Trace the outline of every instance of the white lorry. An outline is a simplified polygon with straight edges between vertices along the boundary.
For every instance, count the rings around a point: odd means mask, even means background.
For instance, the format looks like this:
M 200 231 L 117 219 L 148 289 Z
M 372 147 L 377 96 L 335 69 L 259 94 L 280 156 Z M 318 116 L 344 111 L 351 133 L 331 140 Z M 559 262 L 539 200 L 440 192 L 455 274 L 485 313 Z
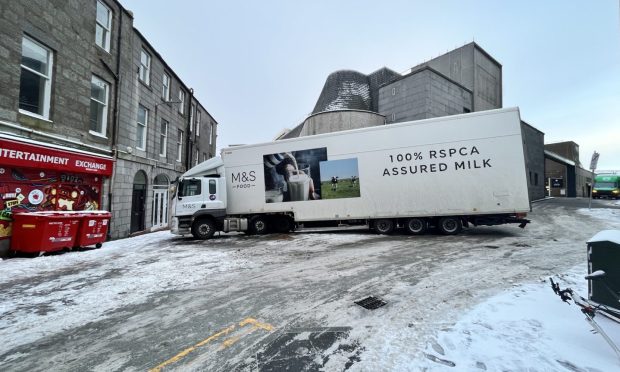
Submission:
M 217 231 L 245 231 L 249 233 L 286 232 L 301 226 L 367 224 L 379 234 L 389 234 L 396 228 L 403 228 L 410 234 L 421 234 L 433 226 L 444 234 L 457 234 L 463 226 L 517 223 L 523 228 L 529 221 L 523 217 L 530 211 L 519 109 L 510 108 L 408 122 L 297 138 L 266 143 L 225 148 L 219 157 L 212 158 L 190 169 L 179 180 L 173 202 L 172 233 L 182 235 L 191 233 L 197 239 L 208 239 Z

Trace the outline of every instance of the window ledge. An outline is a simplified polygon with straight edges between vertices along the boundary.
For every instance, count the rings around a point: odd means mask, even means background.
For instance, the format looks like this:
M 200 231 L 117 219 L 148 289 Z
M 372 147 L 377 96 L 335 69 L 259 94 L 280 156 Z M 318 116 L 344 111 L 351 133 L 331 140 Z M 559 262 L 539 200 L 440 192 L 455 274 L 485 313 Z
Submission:
M 138 81 L 145 87 L 151 91 L 153 90 L 153 89 L 150 84 L 150 82 L 148 83 L 144 81 L 140 78 L 138 78 Z
M 109 138 L 105 135 L 101 134 L 101 133 L 90 130 L 89 129 L 89 133 L 94 136 L 105 139 L 107 139 Z
M 50 123 L 54 123 L 53 121 L 40 115 L 25 110 L 19 109 L 19 113 L 34 118 Z
M 111 55 L 111 54 L 110 50 L 106 50 L 106 49 L 102 47 L 98 44 L 95 41 L 95 44 L 99 50 L 103 51 L 110 55 Z

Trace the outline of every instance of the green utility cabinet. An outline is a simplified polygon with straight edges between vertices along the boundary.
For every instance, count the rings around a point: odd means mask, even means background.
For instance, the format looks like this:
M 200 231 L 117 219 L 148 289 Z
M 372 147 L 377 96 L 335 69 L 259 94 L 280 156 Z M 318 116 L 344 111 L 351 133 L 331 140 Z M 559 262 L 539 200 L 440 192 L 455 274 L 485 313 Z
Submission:
M 598 303 L 620 310 L 620 304 L 617 297 L 610 293 L 610 290 L 618 294 L 620 291 L 620 230 L 605 230 L 599 232 L 587 241 L 588 275 L 599 270 L 603 270 L 606 274 L 603 279 L 593 280 L 588 280 L 588 299 Z

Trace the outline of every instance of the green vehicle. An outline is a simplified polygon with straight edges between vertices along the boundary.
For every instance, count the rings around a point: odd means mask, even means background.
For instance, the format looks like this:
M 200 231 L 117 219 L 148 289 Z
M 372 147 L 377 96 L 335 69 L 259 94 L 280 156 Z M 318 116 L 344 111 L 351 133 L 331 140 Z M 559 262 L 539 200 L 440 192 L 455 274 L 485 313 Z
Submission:
M 604 197 L 617 199 L 620 198 L 620 175 L 596 175 L 592 195 L 593 198 L 600 198 Z

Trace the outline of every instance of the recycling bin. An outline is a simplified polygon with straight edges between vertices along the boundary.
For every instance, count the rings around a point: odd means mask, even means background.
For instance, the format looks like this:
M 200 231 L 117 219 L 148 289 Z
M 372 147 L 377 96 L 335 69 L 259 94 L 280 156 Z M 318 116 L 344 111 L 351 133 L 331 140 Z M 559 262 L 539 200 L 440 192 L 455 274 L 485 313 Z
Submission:
M 82 211 L 81 213 L 80 226 L 77 235 L 75 247 L 85 247 L 94 245 L 98 248 L 100 248 L 103 242 L 106 240 L 109 223 L 111 217 L 111 213 L 106 211 Z
M 13 215 L 11 245 L 11 250 L 24 253 L 34 253 L 51 252 L 74 247 L 78 230 L 80 225 L 81 214 L 76 212 L 56 211 L 42 211 L 38 212 L 18 213 Z
M 620 310 L 619 294 L 620 292 L 620 230 L 605 230 L 599 232 L 587 241 L 588 274 L 601 270 L 605 272 L 605 277 L 598 279 L 588 281 L 588 298 L 592 301 Z

